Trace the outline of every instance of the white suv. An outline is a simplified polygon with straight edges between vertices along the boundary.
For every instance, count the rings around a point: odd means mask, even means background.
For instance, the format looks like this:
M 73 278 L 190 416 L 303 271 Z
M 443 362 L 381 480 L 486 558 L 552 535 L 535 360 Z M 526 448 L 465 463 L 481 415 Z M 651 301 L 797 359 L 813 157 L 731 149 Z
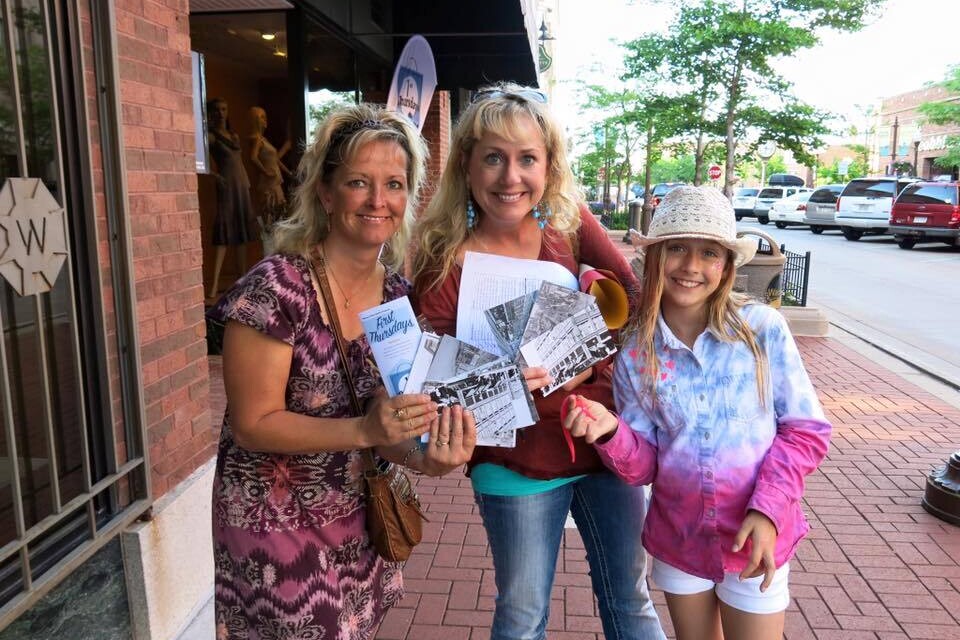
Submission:
M 760 188 L 754 187 L 742 187 L 736 191 L 732 199 L 732 204 L 735 211 L 736 220 L 741 220 L 743 216 L 753 216 L 753 211 Z
M 863 234 L 868 232 L 884 234 L 888 232 L 889 221 L 893 201 L 903 188 L 917 180 L 913 178 L 899 178 L 892 176 L 885 177 L 861 178 L 853 180 L 847 184 L 837 200 L 835 222 L 840 228 L 845 238 L 851 241 L 859 240 Z
M 753 211 L 759 223 L 766 225 L 769 221 L 769 212 L 773 204 L 782 199 L 798 193 L 813 191 L 809 188 L 793 186 L 767 186 L 762 189 L 757 196 Z

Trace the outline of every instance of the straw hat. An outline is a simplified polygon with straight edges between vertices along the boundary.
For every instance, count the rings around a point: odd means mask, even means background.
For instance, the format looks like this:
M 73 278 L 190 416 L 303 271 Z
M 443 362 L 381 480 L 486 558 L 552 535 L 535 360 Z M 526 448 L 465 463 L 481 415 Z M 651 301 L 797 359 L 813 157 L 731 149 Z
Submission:
M 718 189 L 708 186 L 679 186 L 667 193 L 658 205 L 646 236 L 636 234 L 631 238 L 634 244 L 643 248 L 665 240 L 689 238 L 701 238 L 715 241 L 734 252 L 734 264 L 737 268 L 752 259 L 757 250 L 757 239 L 737 238 L 735 213 L 729 200 Z

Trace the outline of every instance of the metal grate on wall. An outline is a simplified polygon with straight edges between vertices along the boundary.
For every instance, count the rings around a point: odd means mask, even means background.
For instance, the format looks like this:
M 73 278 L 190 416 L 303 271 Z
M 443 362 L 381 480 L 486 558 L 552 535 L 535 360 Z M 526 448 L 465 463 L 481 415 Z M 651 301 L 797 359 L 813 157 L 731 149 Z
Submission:
M 47 0 L 0 0 L 0 226 L 6 231 L 7 247 L 0 252 L 0 545 L 0 628 L 8 624 L 150 506 L 138 373 L 131 296 L 122 224 L 123 164 L 118 134 L 118 97 L 99 90 L 98 112 L 111 257 L 112 323 L 104 310 L 94 211 L 94 182 L 89 159 L 91 144 L 83 83 L 78 2 Z M 117 85 L 111 2 L 95 2 L 90 5 L 97 83 Z M 111 379 L 118 381 L 120 392 L 111 394 Z

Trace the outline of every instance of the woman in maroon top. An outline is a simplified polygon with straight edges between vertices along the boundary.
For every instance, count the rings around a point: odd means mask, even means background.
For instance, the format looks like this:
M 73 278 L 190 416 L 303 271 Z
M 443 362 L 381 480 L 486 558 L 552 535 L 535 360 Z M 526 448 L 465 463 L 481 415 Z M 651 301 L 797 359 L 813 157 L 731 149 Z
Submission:
M 560 407 L 571 391 L 613 407 L 611 372 L 607 360 L 578 376 L 548 397 L 535 393 L 539 422 L 518 432 L 514 448 L 477 447 L 469 464 L 471 481 L 493 555 L 498 595 L 491 634 L 493 639 L 544 638 L 556 561 L 567 513 L 571 512 L 583 539 L 606 638 L 637 639 L 664 638 L 645 583 L 645 554 L 637 539 L 645 514 L 644 490 L 627 486 L 607 472 L 595 451 L 578 439 L 574 456 L 570 456 L 560 422 Z M 558 263 L 576 275 L 579 262 L 614 271 L 635 301 L 639 285 L 623 257 L 591 214 L 584 212 L 565 154 L 562 131 L 547 109 L 545 96 L 538 91 L 514 85 L 501 85 L 481 90 L 459 120 L 452 137 L 451 152 L 439 188 L 418 225 L 419 250 L 415 258 L 415 287 L 422 312 L 438 332 L 455 334 L 462 263 L 467 251 Z M 524 371 L 531 391 L 547 384 L 547 370 L 535 367 Z

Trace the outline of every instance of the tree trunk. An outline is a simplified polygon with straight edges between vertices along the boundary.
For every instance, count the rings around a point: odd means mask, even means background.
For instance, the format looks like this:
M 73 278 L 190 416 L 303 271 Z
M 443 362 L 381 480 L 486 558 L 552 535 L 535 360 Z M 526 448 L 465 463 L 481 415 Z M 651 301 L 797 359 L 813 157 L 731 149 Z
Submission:
M 735 139 L 734 128 L 736 113 L 736 108 L 739 100 L 740 86 L 743 63 L 738 57 L 729 88 L 725 126 L 725 136 L 726 152 L 724 186 L 723 192 L 728 198 L 732 196 L 733 188 L 736 179 L 735 170 L 736 137 Z
M 655 153 L 652 147 L 653 129 L 653 124 L 651 120 L 648 124 L 646 135 L 646 153 L 645 164 L 644 187 L 644 201 L 642 206 L 641 221 L 641 231 L 644 235 L 647 233 L 651 216 L 651 187 L 652 165 Z

